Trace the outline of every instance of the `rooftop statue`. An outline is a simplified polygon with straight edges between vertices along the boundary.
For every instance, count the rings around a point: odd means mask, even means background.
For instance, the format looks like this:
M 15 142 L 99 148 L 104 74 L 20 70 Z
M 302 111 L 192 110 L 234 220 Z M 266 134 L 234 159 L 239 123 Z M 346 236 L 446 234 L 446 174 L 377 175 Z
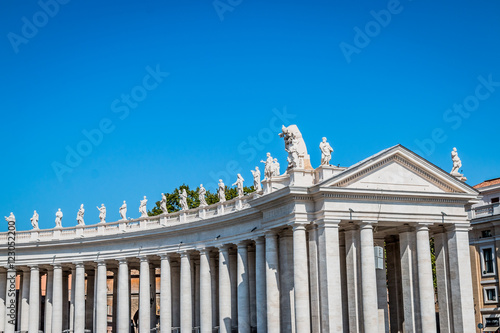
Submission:
M 39 219 L 39 215 L 36 211 L 35 209 L 32 217 L 31 220 L 30 218 L 33 229 L 39 229 L 38 224 Z
M 272 176 L 280 176 L 280 165 L 277 158 L 274 158 L 272 166 Z
M 333 152 L 334 151 L 328 142 L 326 137 L 324 137 L 323 136 L 322 141 L 319 146 L 322 155 L 321 158 L 321 165 L 330 165 L 331 155 Z
M 56 217 L 55 221 L 56 225 L 56 228 L 61 228 L 62 226 L 62 222 L 63 214 L 60 208 L 59 208 L 57 212 L 56 213 Z
M 160 202 L 160 208 L 164 214 L 168 213 L 167 204 L 167 199 L 164 193 L 161 193 L 162 197 L 162 200 Z
M 7 222 L 11 222 L 15 223 L 16 221 L 15 217 L 13 213 L 12 211 L 8 217 L 6 216 L 5 215 L 5 219 Z
M 187 194 L 186 189 L 182 189 L 182 190 L 179 194 L 180 200 L 181 210 L 187 210 L 189 209 L 187 201 Z
M 206 190 L 203 186 L 203 184 L 200 184 L 200 187 L 198 193 L 200 203 L 200 207 L 204 207 L 208 206 L 206 200 Z
M 226 201 L 225 194 L 225 185 L 222 180 L 223 179 L 219 179 L 218 189 L 218 193 L 219 201 L 220 202 L 222 203 Z
M 278 135 L 284 139 L 285 145 L 285 149 L 288 153 L 288 165 L 287 169 L 291 169 L 296 167 L 306 169 L 312 169 L 310 163 L 310 159 L 307 150 L 306 145 L 303 139 L 300 131 L 296 125 L 290 125 L 286 128 L 283 124 L 282 128 L 282 132 Z
M 127 220 L 126 216 L 127 210 L 127 206 L 126 201 L 123 201 L 123 203 L 119 210 L 120 215 L 122 220 Z
M 453 167 L 450 173 L 452 175 L 457 175 L 457 176 L 461 175 L 459 172 L 459 170 L 462 166 L 461 160 L 458 155 L 457 148 L 453 148 L 452 153 L 451 151 L 451 156 L 453 163 Z
M 269 152 L 265 155 L 267 155 L 267 157 L 265 161 L 263 160 L 260 161 L 263 163 L 265 163 L 265 167 L 264 174 L 265 178 L 263 179 L 271 179 L 273 175 L 273 159 L 270 153 Z
M 141 213 L 141 217 L 146 217 L 148 216 L 147 211 L 146 204 L 147 206 L 147 199 L 145 195 L 144 198 L 144 199 L 140 201 L 140 203 L 139 212 Z
M 262 190 L 261 181 L 261 175 L 260 171 L 258 167 L 255 167 L 255 171 L 253 170 L 251 170 L 253 176 L 254 182 L 253 181 L 254 189 L 257 193 L 258 192 Z
M 85 205 L 81 204 L 80 208 L 77 214 L 77 218 L 76 218 L 78 226 L 79 225 L 85 225 L 84 221 L 84 217 L 85 209 L 83 208 L 84 206 Z
M 106 208 L 104 204 L 102 204 L 101 207 L 97 207 L 100 213 L 99 214 L 100 223 L 105 223 L 106 215 Z
M 238 197 L 240 198 L 244 196 L 244 188 L 243 184 L 244 180 L 241 175 L 242 174 L 237 174 L 237 181 L 231 186 L 237 185 L 237 187 Z

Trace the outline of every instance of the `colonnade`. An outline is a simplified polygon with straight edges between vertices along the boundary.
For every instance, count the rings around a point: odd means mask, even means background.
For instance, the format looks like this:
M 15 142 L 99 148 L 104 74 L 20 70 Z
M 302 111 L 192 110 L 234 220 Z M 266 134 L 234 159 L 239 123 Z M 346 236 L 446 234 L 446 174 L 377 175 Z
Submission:
M 108 325 L 113 332 L 128 333 L 131 329 L 131 269 L 139 269 L 139 299 L 138 332 L 147 333 L 159 323 L 159 332 L 168 333 L 178 327 L 182 333 L 192 333 L 193 328 L 202 333 L 257 332 L 405 332 L 436 332 L 436 306 L 431 263 L 430 226 L 433 232 L 436 255 L 440 332 L 464 332 L 468 324 L 462 320 L 472 308 L 472 295 L 468 296 L 470 279 L 467 224 L 451 225 L 446 229 L 423 223 L 379 227 L 377 221 L 343 222 L 336 220 L 321 219 L 311 223 L 296 222 L 266 231 L 252 238 L 213 243 L 202 247 L 187 245 L 176 251 L 167 251 L 130 258 L 102 258 L 91 261 L 79 261 L 29 265 L 16 272 L 21 275 L 16 327 L 9 324 L 7 305 L 10 301 L 8 294 L 7 271 L 0 272 L 0 312 L 0 331 L 12 333 L 16 331 L 60 333 L 67 329 L 76 333 L 84 333 L 86 329 L 97 333 L 108 332 Z M 108 316 L 107 270 L 114 270 L 113 301 L 112 315 Z M 155 268 L 160 269 L 159 322 L 156 317 Z M 382 248 L 386 254 L 381 268 L 375 263 L 374 246 Z M 41 275 L 45 275 L 45 303 L 41 304 Z M 68 293 L 68 276 L 71 271 L 71 298 Z

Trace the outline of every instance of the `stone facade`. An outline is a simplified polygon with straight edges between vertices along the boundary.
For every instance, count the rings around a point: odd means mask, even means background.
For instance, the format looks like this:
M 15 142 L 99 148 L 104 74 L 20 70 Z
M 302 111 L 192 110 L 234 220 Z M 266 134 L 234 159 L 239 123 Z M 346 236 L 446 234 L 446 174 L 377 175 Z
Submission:
M 496 332 L 500 326 L 500 314 L 498 290 L 499 288 L 499 276 L 498 274 L 499 262 L 498 250 L 500 246 L 500 205 L 499 201 L 500 193 L 500 178 L 489 180 L 475 186 L 476 189 L 480 191 L 482 197 L 478 203 L 472 206 L 469 213 L 471 219 L 470 246 L 474 293 L 475 323 L 482 323 L 485 327 L 484 332 Z M 476 331 L 480 333 L 480 329 L 476 327 Z
M 76 332 L 130 332 L 131 318 L 137 325 L 138 332 L 145 333 L 155 326 L 161 332 L 222 332 L 317 333 L 322 332 L 436 332 L 438 326 L 431 262 L 430 236 L 435 239 L 440 332 L 471 332 L 475 329 L 468 231 L 470 226 L 466 209 L 478 201 L 477 191 L 402 146 L 396 145 L 347 168 L 324 165 L 317 168 L 289 168 L 286 174 L 263 180 L 263 191 L 209 206 L 156 216 L 101 224 L 17 232 L 16 268 L 7 273 L 19 275 L 18 328 L 8 324 L 4 315 L 0 316 L 0 331 L 59 332 L 68 329 Z M 7 271 L 0 271 L 0 313 L 5 313 L 5 303 L 10 301 L 4 292 Z M 0 252 L 6 253 L 6 233 L 0 235 Z M 7 266 L 6 258 L 1 256 L 0 266 Z

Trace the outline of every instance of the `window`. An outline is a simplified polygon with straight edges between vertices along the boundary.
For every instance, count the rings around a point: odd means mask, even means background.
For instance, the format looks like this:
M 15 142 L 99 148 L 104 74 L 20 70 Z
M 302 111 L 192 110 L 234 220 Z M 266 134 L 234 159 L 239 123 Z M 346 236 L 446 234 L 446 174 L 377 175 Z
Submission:
M 493 287 L 485 287 L 483 288 L 484 292 L 484 303 L 486 304 L 497 303 L 498 299 L 497 298 L 497 287 L 495 286 L 491 286 Z
M 499 318 L 485 318 L 485 326 L 488 327 L 495 326 L 499 326 L 500 322 L 499 324 Z
M 491 199 L 491 203 L 498 203 L 499 201 L 499 197 L 496 197 Z
M 485 247 L 481 248 L 482 273 L 483 276 L 490 276 L 495 274 L 495 265 L 494 250 L 493 246 L 487 246 L 489 247 Z
M 483 230 L 482 233 L 482 238 L 492 237 L 491 230 Z

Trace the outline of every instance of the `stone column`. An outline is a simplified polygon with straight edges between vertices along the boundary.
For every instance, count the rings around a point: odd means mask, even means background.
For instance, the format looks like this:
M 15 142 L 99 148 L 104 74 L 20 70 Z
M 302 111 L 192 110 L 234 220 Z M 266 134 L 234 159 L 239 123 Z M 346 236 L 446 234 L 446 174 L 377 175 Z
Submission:
M 432 269 L 429 236 L 429 231 L 428 227 L 430 224 L 419 223 L 416 227 L 417 256 L 419 291 L 420 310 L 422 326 L 422 331 L 431 333 L 436 331 L 436 323 L 435 310 L 434 293 Z
M 237 291 L 238 299 L 237 303 L 238 307 L 238 333 L 251 333 L 250 322 L 250 302 L 249 291 L 248 256 L 248 245 L 246 241 L 244 241 L 237 244 Z
M 415 238 L 414 232 L 408 227 L 400 228 L 399 240 L 400 238 L 401 274 L 402 294 L 404 315 L 403 313 L 404 332 L 417 332 L 417 328 L 420 330 L 415 318 L 418 295 L 415 295 L 415 289 L 414 287 L 416 278 L 416 274 L 414 266 Z
M 387 272 L 387 280 L 389 296 L 390 326 L 390 333 L 396 333 L 403 332 L 403 304 L 401 285 L 401 265 L 399 247 L 399 241 L 394 237 L 392 236 L 386 239 Z
M 172 293 L 172 327 L 180 327 L 180 263 L 176 261 L 171 263 L 172 283 L 172 289 L 171 287 Z
M 343 332 L 342 303 L 342 297 L 340 271 L 339 244 L 339 226 L 340 220 L 334 220 L 324 219 L 316 222 L 318 235 L 319 275 L 319 282 L 321 306 L 321 314 L 322 332 Z
M 212 285 L 210 269 L 210 264 L 209 262 L 210 258 L 209 252 L 204 248 L 200 250 L 200 333 L 212 333 Z
M 361 274 L 361 289 L 363 312 L 363 324 L 364 332 L 372 332 L 378 330 L 378 319 L 376 279 L 374 255 L 373 226 L 374 222 L 370 221 L 359 223 L 360 231 L 360 252 Z
M 219 333 L 231 333 L 231 285 L 230 281 L 229 260 L 229 249 L 227 245 L 224 245 L 219 248 L 219 327 L 220 325 Z
M 5 319 L 5 333 L 14 333 L 16 329 L 15 325 L 11 324 L 10 320 L 14 320 L 16 319 L 15 315 L 16 311 L 16 303 L 15 305 L 16 299 L 15 292 L 9 292 L 15 289 L 16 285 L 15 287 L 16 272 L 15 268 L 11 267 L 7 269 L 6 280 L 6 284 L 5 289 L 6 293 L 5 302 L 6 306 L 5 312 L 1 314 Z
M 5 330 L 5 322 L 7 317 L 6 316 L 7 313 L 5 303 L 6 305 L 7 283 L 7 275 L 6 271 L 2 268 L 0 268 L 0 332 L 4 332 Z
M 63 291 L 62 293 L 63 285 L 63 274 L 61 265 L 55 264 L 53 267 L 53 279 L 52 316 L 51 325 L 52 333 L 61 333 L 63 329 L 62 327 L 62 323 L 63 315 L 62 317 L 63 309 Z
M 96 333 L 107 333 L 107 271 L 106 262 L 102 260 L 99 261 L 97 261 L 97 283 L 95 297 L 96 306 L 95 313 L 95 327 Z
M 84 266 L 82 262 L 75 263 L 75 273 L 76 275 L 74 279 L 75 283 L 72 287 L 72 295 L 74 292 L 74 333 L 84 333 L 85 325 L 85 270 Z
M 171 333 L 172 329 L 172 317 L 171 280 L 170 255 L 166 254 L 161 255 L 160 290 L 160 323 L 161 333 Z
M 267 330 L 269 333 L 280 332 L 280 301 L 279 270 L 277 235 L 272 231 L 267 231 L 265 235 L 266 239 L 265 245 L 266 269 L 266 281 L 267 315 Z
M 209 257 L 210 273 L 212 283 L 211 284 L 211 291 L 212 317 L 211 324 L 212 322 L 212 327 L 219 326 L 218 321 L 219 317 L 218 306 L 218 268 L 216 262 L 217 258 L 213 255 L 209 256 L 209 252 L 207 252 L 207 256 Z
M 74 331 L 75 327 L 74 325 L 75 305 L 75 279 L 76 275 L 75 268 L 71 268 L 71 287 L 70 291 L 71 291 L 70 297 L 69 318 L 69 329 Z
M 147 257 L 143 256 L 144 257 L 140 257 L 140 265 L 139 306 L 139 333 L 149 333 L 151 328 L 150 324 L 150 268 L 149 261 Z
M 192 296 L 191 273 L 191 268 L 190 257 L 189 253 L 185 252 L 181 252 L 180 283 L 180 292 L 181 290 L 180 303 L 181 333 L 192 333 L 193 314 L 192 311 Z
M 294 285 L 295 307 L 295 322 L 296 332 L 310 332 L 309 280 L 308 262 L 307 253 L 307 240 L 305 224 L 293 224 L 293 277 Z
M 469 238 L 468 231 L 470 226 L 469 223 L 460 223 L 449 227 L 448 238 L 449 258 L 450 280 L 451 290 L 453 290 L 451 297 L 453 313 L 453 318 L 454 332 L 471 332 L 475 329 L 474 310 L 472 285 L 471 268 L 469 246 Z
M 48 267 L 46 277 L 46 291 L 45 302 L 44 325 L 44 332 L 48 333 L 52 333 L 52 319 L 53 297 L 53 269 Z
M 442 229 L 442 232 L 436 233 L 434 235 L 435 258 L 436 272 L 436 278 L 438 295 L 439 309 L 439 317 L 440 333 L 450 333 L 454 332 L 451 303 L 452 296 L 449 272 L 448 241 L 448 236 Z
M 320 315 L 319 285 L 318 263 L 317 228 L 314 224 L 309 230 L 308 235 L 309 261 L 309 272 L 310 278 L 309 282 L 310 298 L 311 324 L 311 329 L 312 333 L 320 333 L 321 328 Z
M 21 320 L 20 331 L 24 331 L 24 332 L 28 331 L 29 322 L 30 314 L 30 304 L 29 300 L 30 292 L 30 270 L 24 270 L 23 273 L 21 299 Z
M 131 317 L 130 308 L 129 280 L 129 270 L 128 263 L 127 259 L 119 259 L 118 277 L 117 282 L 118 282 L 117 295 L 117 318 L 113 318 L 117 323 L 117 333 L 128 333 L 130 329 L 130 321 Z
M 255 269 L 255 249 L 252 243 L 249 243 L 248 252 L 248 276 L 249 286 L 250 318 L 250 328 L 255 331 L 257 322 L 256 319 L 256 302 Z
M 293 232 L 291 228 L 286 228 L 280 232 L 278 236 L 278 259 L 279 265 L 278 269 L 280 280 L 279 279 L 280 303 L 280 327 L 282 331 L 290 333 L 295 333 L 295 326 L 294 283 L 293 276 L 294 272 L 293 259 Z
M 266 285 L 266 263 L 265 242 L 264 237 L 259 237 L 255 239 L 256 250 L 255 255 L 256 283 L 256 301 L 257 307 L 256 311 L 257 319 L 257 332 L 267 332 L 267 308 Z
M 378 333 L 389 333 L 388 313 L 388 309 L 387 294 L 388 296 L 387 285 L 386 268 L 385 261 L 385 254 L 382 268 L 376 268 L 377 297 L 378 309 Z M 379 238 L 375 240 L 375 245 L 380 247 L 384 250 L 385 248 L 384 239 Z
M 30 285 L 29 300 L 30 308 L 28 333 L 38 333 L 39 329 L 39 316 L 40 310 L 39 306 L 40 302 L 40 280 L 39 269 L 37 265 L 30 266 L 31 269 L 30 274 Z
M 87 281 L 86 288 L 87 286 L 86 292 L 87 290 L 86 299 L 85 306 L 86 306 L 85 310 L 86 320 L 85 327 L 88 329 L 93 330 L 94 324 L 94 305 L 95 283 L 95 269 L 93 268 L 87 271 Z
M 156 297 L 156 271 L 154 266 L 151 262 L 150 265 L 150 275 L 149 273 L 150 280 L 149 284 L 150 292 L 150 327 L 155 329 L 156 325 L 156 306 L 157 302 Z
M 237 258 L 236 251 L 231 247 L 229 251 L 229 270 L 230 274 L 231 296 L 231 329 L 238 327 L 238 305 L 237 282 Z

